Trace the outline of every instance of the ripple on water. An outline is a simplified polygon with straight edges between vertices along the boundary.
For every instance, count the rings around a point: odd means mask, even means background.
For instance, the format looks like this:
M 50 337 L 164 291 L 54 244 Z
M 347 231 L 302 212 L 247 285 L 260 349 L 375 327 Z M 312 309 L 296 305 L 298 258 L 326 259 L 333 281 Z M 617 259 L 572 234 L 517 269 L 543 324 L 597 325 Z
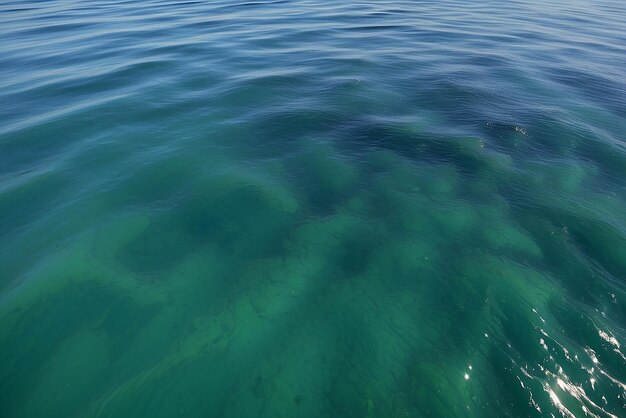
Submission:
M 624 148 L 626 9 L 618 0 L 478 2 L 435 1 L 333 2 L 329 0 L 180 2 L 76 1 L 6 2 L 0 5 L 0 236 L 0 401 L 5 416 L 362 416 L 622 416 L 626 402 L 626 287 L 626 152 Z

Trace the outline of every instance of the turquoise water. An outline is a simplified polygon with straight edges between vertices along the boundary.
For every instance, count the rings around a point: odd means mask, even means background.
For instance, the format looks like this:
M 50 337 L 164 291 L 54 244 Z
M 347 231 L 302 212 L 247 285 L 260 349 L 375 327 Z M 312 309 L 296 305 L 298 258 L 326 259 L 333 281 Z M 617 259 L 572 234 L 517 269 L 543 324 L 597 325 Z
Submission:
M 52 0 L 39 2 L 3 1 L 0 8 L 0 417 L 376 417 L 625 416 L 626 408 L 626 5 L 620 0 L 440 1 L 209 1 L 205 2 Z

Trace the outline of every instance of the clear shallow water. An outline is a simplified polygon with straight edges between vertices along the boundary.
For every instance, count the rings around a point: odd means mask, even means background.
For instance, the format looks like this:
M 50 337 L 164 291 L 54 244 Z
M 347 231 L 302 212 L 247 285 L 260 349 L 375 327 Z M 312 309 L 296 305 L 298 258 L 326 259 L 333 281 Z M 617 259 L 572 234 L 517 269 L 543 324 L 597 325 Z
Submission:
M 624 416 L 626 401 L 626 146 L 626 8 L 621 1 L 432 1 L 338 2 L 320 0 L 239 2 L 91 1 L 3 2 L 0 6 L 0 400 L 4 417 L 126 417 L 163 416 L 283 417 Z

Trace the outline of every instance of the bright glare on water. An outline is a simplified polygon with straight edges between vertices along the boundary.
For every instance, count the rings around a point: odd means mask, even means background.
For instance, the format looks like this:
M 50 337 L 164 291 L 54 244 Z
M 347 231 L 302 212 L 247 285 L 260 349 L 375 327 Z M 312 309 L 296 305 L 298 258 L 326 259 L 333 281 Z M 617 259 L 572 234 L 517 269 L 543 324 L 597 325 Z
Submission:
M 434 0 L 400 1 L 310 0 L 256 1 L 5 0 L 0 3 L 0 418 L 96 417 L 330 417 L 626 417 L 626 3 L 622 0 Z

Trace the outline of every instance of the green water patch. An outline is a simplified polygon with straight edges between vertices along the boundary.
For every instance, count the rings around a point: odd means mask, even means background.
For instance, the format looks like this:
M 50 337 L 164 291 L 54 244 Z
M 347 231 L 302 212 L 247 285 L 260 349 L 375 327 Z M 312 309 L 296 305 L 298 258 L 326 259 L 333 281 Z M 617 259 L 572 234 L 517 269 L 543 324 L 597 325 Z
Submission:
M 59 173 L 45 171 L 20 183 L 16 178 L 14 187 L 8 186 L 0 196 L 0 228 L 5 237 L 15 237 L 39 218 L 45 216 L 47 212 L 57 205 L 61 204 L 71 185 L 70 179 Z
M 348 156 L 324 139 L 299 141 L 291 157 L 236 164 L 202 167 L 190 157 L 178 162 L 156 161 L 147 172 L 128 176 L 126 192 L 106 208 L 130 202 L 119 215 L 103 218 L 98 226 L 85 229 L 81 222 L 66 226 L 76 237 L 27 271 L 3 297 L 0 331 L 13 339 L 0 352 L 4 360 L 0 384 L 16 395 L 6 402 L 10 412 L 37 398 L 27 412 L 33 414 L 90 416 L 216 414 L 240 417 L 254 412 L 264 416 L 458 416 L 523 412 L 559 411 L 555 395 L 572 411 L 602 405 L 600 396 L 581 398 L 575 387 L 590 385 L 588 375 L 608 386 L 603 396 L 618 396 L 622 359 L 604 323 L 619 324 L 620 308 L 611 307 L 612 298 L 624 295 L 618 284 L 611 286 L 593 280 L 593 274 L 621 275 L 620 232 L 600 222 L 592 209 L 556 199 L 536 201 L 509 156 L 483 149 L 481 140 L 455 137 L 431 147 L 427 158 L 385 148 Z M 564 169 L 538 169 L 537 178 L 564 194 L 582 193 L 592 179 Z M 608 307 L 606 318 L 595 315 L 587 323 L 566 313 L 579 303 Z M 520 185 L 520 190 L 510 195 L 499 193 L 506 184 Z M 615 217 L 620 203 L 605 206 L 603 215 Z M 33 385 L 10 386 L 18 373 Z M 235 145 L 220 155 L 247 153 Z M 187 162 L 198 169 L 196 177 L 187 175 Z M 95 201 L 84 213 L 99 213 Z M 46 348 L 36 344 L 43 339 L 51 342 Z M 65 328 L 51 326 L 65 321 Z
M 345 158 L 329 143 L 320 139 L 308 139 L 302 142 L 302 146 L 300 151 L 287 160 L 284 174 L 288 176 L 295 190 L 299 192 L 301 200 L 305 202 L 308 208 L 322 215 L 331 213 L 358 189 L 359 173 L 353 162 Z
M 56 293 L 37 297 L 35 304 L 18 308 L 10 317 L 19 316 L 10 330 L 13 337 L 4 344 L 2 351 L 2 393 L 13 392 L 13 397 L 4 399 L 3 404 L 10 413 L 18 413 L 19 405 L 31 404 L 30 413 L 61 415 L 79 404 L 76 400 L 91 396 L 100 387 L 108 382 L 109 373 L 104 373 L 107 364 L 115 363 L 116 359 L 136 337 L 136 330 L 144 326 L 151 314 L 152 309 L 135 305 L 132 300 L 111 292 L 104 285 L 95 286 L 87 282 L 70 282 Z M 46 399 L 42 402 L 31 402 L 33 395 L 38 399 Z M 34 390 L 28 381 L 35 382 L 39 389 Z M 8 325 L 5 319 L 1 325 L 4 332 Z M 40 344 L 43 339 L 47 344 Z

